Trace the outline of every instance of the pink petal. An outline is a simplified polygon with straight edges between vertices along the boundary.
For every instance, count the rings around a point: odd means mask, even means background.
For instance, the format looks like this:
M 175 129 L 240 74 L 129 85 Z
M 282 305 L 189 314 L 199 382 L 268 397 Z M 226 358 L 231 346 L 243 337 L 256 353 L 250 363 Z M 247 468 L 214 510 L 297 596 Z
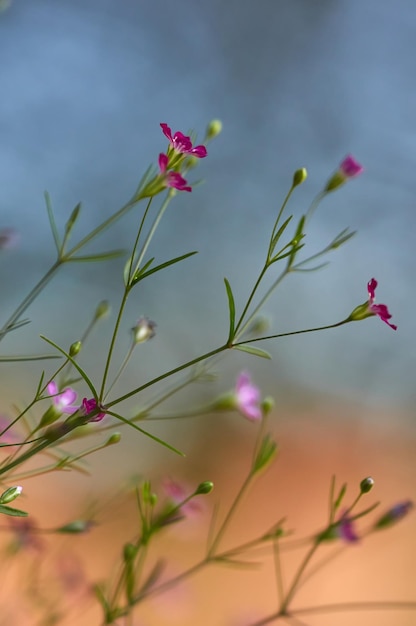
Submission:
M 373 302 L 375 298 L 375 290 L 378 284 L 378 283 L 375 278 L 373 278 L 368 282 L 367 287 L 368 293 L 370 301 L 371 302 Z
M 207 155 L 207 151 L 205 147 L 206 146 L 200 145 L 195 147 L 190 150 L 191 154 L 199 158 L 205 158 Z
M 166 154 L 162 153 L 160 153 L 158 160 L 159 167 L 160 171 L 162 174 L 166 172 L 167 167 L 168 163 L 168 157 Z
M 173 140 L 171 130 L 169 126 L 165 123 L 160 123 L 161 128 L 163 133 L 169 140 L 171 143 Z
M 347 178 L 351 178 L 356 176 L 362 173 L 364 168 L 350 155 L 347 155 L 340 165 L 340 170 Z

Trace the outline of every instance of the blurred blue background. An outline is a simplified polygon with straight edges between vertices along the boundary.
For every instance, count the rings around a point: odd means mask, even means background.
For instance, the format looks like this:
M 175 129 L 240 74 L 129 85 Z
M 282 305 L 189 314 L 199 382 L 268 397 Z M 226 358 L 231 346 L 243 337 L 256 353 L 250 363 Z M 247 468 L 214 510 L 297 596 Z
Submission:
M 207 183 L 175 198 L 151 248 L 161 261 L 195 248 L 200 255 L 144 284 L 127 309 L 126 331 L 141 314 L 158 322 L 158 334 L 126 376 L 123 389 L 161 372 L 160 363 L 169 368 L 217 345 L 219 331 L 222 339 L 227 323 L 223 276 L 228 276 L 241 306 L 263 263 L 270 230 L 295 168 L 306 166 L 310 177 L 294 196 L 289 209 L 300 215 L 345 155 L 350 152 L 365 166 L 365 174 L 323 200 L 306 238 L 309 252 L 317 251 L 346 226 L 359 230 L 355 239 L 331 256 L 331 265 L 320 272 L 291 277 L 265 308 L 276 333 L 339 321 L 366 298 L 366 282 L 374 275 L 379 282 L 378 301 L 387 303 L 399 328 L 396 334 L 376 318 L 332 331 L 260 345 L 273 353 L 273 364 L 245 356 L 229 357 L 222 390 L 233 384 L 238 367 L 254 371 L 268 393 L 304 391 L 334 395 L 369 406 L 411 407 L 414 397 L 414 290 L 415 252 L 414 243 L 416 180 L 413 169 L 416 157 L 415 123 L 416 8 L 412 0 L 269 0 L 189 1 L 34 0 L 13 3 L 0 15 L 1 75 L 0 122 L 0 227 L 13 227 L 21 232 L 20 246 L 1 255 L 2 315 L 4 319 L 55 259 L 42 193 L 47 188 L 61 229 L 75 203 L 83 201 L 83 212 L 74 237 L 79 237 L 130 198 L 143 171 L 167 145 L 158 124 L 166 121 L 174 131 L 195 129 L 201 138 L 208 120 L 220 117 L 224 129 L 195 174 Z M 121 291 L 121 262 L 64 268 L 29 312 L 32 324 L 3 342 L 5 353 L 45 350 L 37 335 L 42 332 L 66 345 L 78 338 L 101 298 L 116 302 Z M 138 217 L 134 212 L 91 246 L 95 250 L 130 246 Z M 86 362 L 99 373 L 107 343 L 94 338 L 98 345 Z M 11 366 L 2 368 L 2 383 L 9 385 L 16 373 Z

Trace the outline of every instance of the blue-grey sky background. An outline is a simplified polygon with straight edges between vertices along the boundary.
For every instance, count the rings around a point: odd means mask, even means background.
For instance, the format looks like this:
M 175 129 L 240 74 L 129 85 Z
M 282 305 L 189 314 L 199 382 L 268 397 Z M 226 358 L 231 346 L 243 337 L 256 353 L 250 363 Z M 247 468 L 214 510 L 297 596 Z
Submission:
M 365 166 L 364 174 L 324 200 L 306 236 L 310 252 L 316 251 L 347 226 L 359 231 L 355 239 L 331 256 L 331 265 L 318 273 L 293 276 L 265 307 L 275 333 L 339 321 L 366 298 L 366 282 L 374 275 L 379 282 L 378 301 L 388 304 L 399 330 L 395 332 L 375 318 L 332 331 L 260 345 L 274 353 L 272 364 L 249 357 L 227 357 L 226 381 L 217 390 L 232 384 L 241 366 L 253 371 L 269 393 L 289 387 L 333 394 L 368 405 L 411 406 L 415 396 L 415 285 L 416 123 L 416 6 L 412 0 L 222 0 L 169 2 L 160 0 L 16 0 L 0 16 L 1 77 L 0 82 L 0 227 L 16 227 L 21 233 L 20 246 L 0 257 L 1 314 L 4 319 L 55 258 L 42 195 L 47 188 L 61 229 L 76 202 L 84 202 L 76 238 L 129 199 L 145 169 L 167 145 L 158 124 L 167 121 L 174 131 L 195 129 L 202 137 L 207 121 L 220 117 L 224 128 L 195 175 L 204 177 L 205 184 L 175 199 L 151 249 L 162 260 L 196 248 L 201 254 L 145 284 L 129 306 L 126 329 L 142 314 L 158 322 L 158 334 L 126 376 L 126 388 L 186 359 L 218 345 L 218 328 L 222 339 L 227 324 L 223 276 L 229 277 L 240 305 L 260 270 L 274 218 L 297 167 L 307 166 L 309 179 L 294 195 L 290 208 L 299 216 L 344 156 L 351 152 Z M 29 312 L 33 324 L 4 341 L 4 352 L 44 350 L 36 335 L 42 332 L 66 345 L 79 337 L 98 301 L 106 297 L 115 304 L 121 288 L 122 261 L 107 264 L 65 268 Z M 132 214 L 99 240 L 95 249 L 129 247 L 138 213 Z M 106 344 L 97 334 L 95 348 L 85 362 L 99 373 Z M 15 375 L 8 365 L 1 373 L 6 385 Z

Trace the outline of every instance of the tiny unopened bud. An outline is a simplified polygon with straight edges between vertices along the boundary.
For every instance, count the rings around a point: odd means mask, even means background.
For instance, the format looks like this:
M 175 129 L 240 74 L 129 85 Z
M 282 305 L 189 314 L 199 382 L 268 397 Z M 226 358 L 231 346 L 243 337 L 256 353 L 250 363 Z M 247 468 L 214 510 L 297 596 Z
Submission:
M 116 444 L 120 442 L 121 438 L 121 434 L 117 432 L 110 436 L 105 445 L 108 446 Z
M 5 504 L 9 503 L 13 501 L 21 494 L 23 489 L 22 486 L 15 486 L 10 488 L 9 488 L 4 492 L 0 496 L 0 504 Z
M 91 520 L 75 520 L 56 529 L 58 533 L 69 534 L 79 534 L 87 532 L 91 529 L 94 524 Z
M 269 396 L 266 396 L 261 403 L 261 411 L 262 409 L 263 416 L 267 416 L 274 408 L 275 404 L 273 397 Z
M 145 317 L 141 317 L 137 322 L 135 326 L 131 329 L 133 334 L 133 338 L 134 344 L 142 343 L 147 341 L 155 336 L 156 323 L 152 321 Z
M 389 510 L 375 523 L 374 528 L 376 530 L 386 528 L 394 524 L 399 521 L 407 515 L 413 507 L 414 503 L 410 500 L 399 503 L 394 506 Z
M 296 170 L 293 177 L 293 181 L 292 186 L 295 187 L 303 183 L 306 179 L 308 175 L 307 172 L 306 168 L 301 168 L 297 170 Z
M 362 494 L 366 494 L 367 493 L 373 488 L 374 484 L 374 479 L 371 477 L 365 477 L 360 483 L 360 490 Z
M 213 482 L 209 481 L 204 481 L 198 486 L 195 492 L 195 495 L 204 495 L 208 494 L 213 490 L 214 486 Z
M 124 547 L 123 550 L 123 554 L 125 562 L 130 562 L 136 557 L 138 549 L 135 545 L 131 543 L 127 543 Z
M 217 119 L 213 119 L 208 125 L 206 131 L 206 140 L 211 140 L 218 136 L 222 131 L 222 122 Z
M 76 356 L 80 351 L 82 346 L 82 342 L 80 341 L 76 341 L 70 346 L 69 355 L 72 357 Z
M 97 320 L 107 317 L 109 315 L 111 308 L 109 301 L 105 300 L 102 300 L 98 305 L 95 312 L 94 319 Z

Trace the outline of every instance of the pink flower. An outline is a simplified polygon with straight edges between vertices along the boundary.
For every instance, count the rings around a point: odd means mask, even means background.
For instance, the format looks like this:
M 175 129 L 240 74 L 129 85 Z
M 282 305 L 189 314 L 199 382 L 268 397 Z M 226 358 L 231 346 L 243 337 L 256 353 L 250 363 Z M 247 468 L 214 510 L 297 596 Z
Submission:
M 39 530 L 37 525 L 31 518 L 17 517 L 11 517 L 7 519 L 14 536 L 14 549 L 17 551 L 23 549 L 33 550 L 40 553 L 44 548 L 44 543 L 39 536 Z
M 368 308 L 371 313 L 378 316 L 382 321 L 389 325 L 392 329 L 396 330 L 398 326 L 392 324 L 388 321 L 392 316 L 389 312 L 387 306 L 383 304 L 375 304 L 375 290 L 378 284 L 376 279 L 372 278 L 367 284 L 368 296 L 369 294 Z
M 103 410 L 103 407 L 99 407 L 95 398 L 88 399 L 84 398 L 82 402 L 82 407 L 85 415 L 88 415 L 94 411 L 95 411 L 98 407 L 101 411 L 88 420 L 91 422 L 97 422 L 102 420 L 106 414 Z
M 18 243 L 20 238 L 20 234 L 16 230 L 12 228 L 2 228 L 0 231 L 0 250 L 13 249 Z
M 361 174 L 365 170 L 355 159 L 352 155 L 347 155 L 341 163 L 339 169 L 340 172 L 347 178 L 352 178 Z
M 339 521 L 337 529 L 339 537 L 348 543 L 355 543 L 359 541 L 359 537 L 356 532 L 355 527 L 353 520 L 344 515 L 342 515 Z
M 237 380 L 235 391 L 235 401 L 237 410 L 248 419 L 254 421 L 260 420 L 262 417 L 262 411 L 260 405 L 260 392 L 259 388 L 252 384 L 250 376 L 247 372 L 241 372 Z
M 180 191 L 184 191 L 191 192 L 192 188 L 187 185 L 187 181 L 183 178 L 179 172 L 171 171 L 168 172 L 167 170 L 169 158 L 166 154 L 161 153 L 158 160 L 159 164 L 160 173 L 164 175 L 165 181 L 165 185 L 168 187 L 174 188 Z
M 171 479 L 166 479 L 163 484 L 164 489 L 168 497 L 175 506 L 179 505 L 191 495 L 192 491 L 186 488 L 181 484 Z M 181 512 L 188 516 L 192 516 L 201 512 L 201 506 L 193 500 L 189 500 L 180 507 Z
M 52 381 L 48 384 L 47 389 L 48 393 L 52 396 L 52 401 L 54 406 L 59 413 L 66 413 L 71 414 L 78 410 L 78 407 L 73 405 L 77 397 L 77 393 L 72 388 L 68 387 L 61 393 L 59 393 L 58 387 L 54 381 Z
M 412 509 L 414 507 L 414 503 L 410 500 L 402 502 L 395 505 L 384 514 L 376 523 L 374 527 L 376 529 L 380 529 L 388 527 L 404 518 Z
M 347 155 L 341 163 L 338 169 L 331 177 L 328 181 L 325 187 L 324 191 L 329 192 L 334 190 L 349 180 L 361 174 L 365 169 L 357 162 L 353 156 Z
M 160 125 L 164 134 L 168 139 L 172 148 L 177 152 L 192 155 L 199 158 L 203 158 L 207 156 L 207 151 L 204 145 L 200 145 L 193 147 L 190 137 L 185 135 L 179 131 L 172 136 L 171 128 L 165 123 L 161 123 Z

